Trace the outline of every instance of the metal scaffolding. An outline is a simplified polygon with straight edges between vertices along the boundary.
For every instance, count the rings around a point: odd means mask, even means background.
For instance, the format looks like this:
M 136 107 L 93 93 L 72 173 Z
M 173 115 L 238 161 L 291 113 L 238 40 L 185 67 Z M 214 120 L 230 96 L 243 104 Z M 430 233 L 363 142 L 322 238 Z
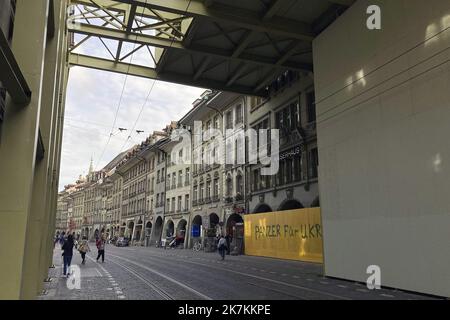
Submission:
M 68 62 L 73 66 L 80 66 L 212 89 L 255 95 L 264 95 L 266 86 L 284 71 L 312 72 L 312 41 L 317 34 L 347 8 L 354 0 L 313 1 L 269 0 L 230 1 L 216 0 L 71 0 L 69 9 L 70 17 L 68 31 L 73 34 Z M 91 38 L 98 38 L 104 49 L 101 53 L 86 49 Z M 306 1 L 309 12 L 304 13 Z

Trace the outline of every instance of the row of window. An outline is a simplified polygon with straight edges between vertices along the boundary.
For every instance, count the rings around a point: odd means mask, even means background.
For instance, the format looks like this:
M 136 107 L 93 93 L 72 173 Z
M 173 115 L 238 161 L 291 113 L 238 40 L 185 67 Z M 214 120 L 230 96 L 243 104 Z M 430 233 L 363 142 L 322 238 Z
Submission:
M 205 183 L 201 183 L 198 185 L 194 185 L 193 190 L 193 201 L 199 201 L 213 199 L 217 199 L 219 196 L 219 178 L 216 178 L 212 181 L 206 181 L 206 185 Z
M 134 200 L 129 203 L 122 206 L 122 215 L 126 216 L 136 214 L 143 214 L 148 210 L 148 206 L 147 203 L 144 198 L 138 200 Z
M 142 193 L 146 191 L 146 181 L 148 181 L 144 178 L 139 181 L 137 181 L 133 183 L 128 187 L 130 188 L 125 188 L 123 192 L 123 196 L 125 199 L 129 197 L 131 197 L 137 194 Z
M 183 203 L 183 198 L 182 196 L 178 196 L 177 198 L 173 197 L 172 199 L 167 198 L 166 201 L 167 206 L 166 209 L 166 213 L 170 213 L 181 212 L 189 211 L 190 205 L 190 197 L 187 193 L 184 197 L 184 206 Z
M 137 165 L 127 172 L 124 177 L 124 182 L 128 182 L 127 181 L 136 177 L 144 173 L 148 172 L 150 167 L 148 162 L 141 162 L 141 163 Z
M 175 189 L 175 188 L 189 185 L 190 181 L 190 169 L 186 167 L 185 171 L 184 178 L 183 180 L 183 170 L 179 170 L 178 173 L 178 180 L 177 177 L 177 173 L 175 172 L 174 171 L 171 175 L 170 172 L 167 176 L 167 187 L 170 189 Z
M 243 124 L 244 120 L 243 113 L 243 109 L 242 104 L 238 104 L 234 109 L 235 110 L 230 110 L 226 112 L 225 117 L 225 129 L 233 129 L 235 124 L 236 127 L 237 126 L 241 124 Z M 233 123 L 233 118 L 234 120 L 234 126 Z
M 243 195 L 244 193 L 244 179 L 242 175 L 243 174 L 239 174 L 234 179 L 230 176 L 227 177 L 226 182 L 226 197 L 232 197 L 234 194 L 234 190 L 236 190 L 236 195 Z M 235 184 L 235 189 L 234 187 Z
M 275 114 L 275 124 L 276 128 L 280 130 L 280 136 L 282 137 L 288 135 L 291 131 L 295 130 L 302 125 L 301 112 L 301 107 L 298 100 L 289 104 Z M 307 122 L 311 123 L 316 121 L 316 114 L 314 98 L 315 96 L 314 91 L 306 93 L 306 108 Z
M 258 191 L 270 188 L 274 186 L 281 186 L 287 184 L 306 180 L 303 168 L 303 159 L 306 155 L 304 153 L 300 153 L 292 157 L 279 160 L 279 169 L 277 174 L 273 176 L 269 175 L 261 175 L 261 168 L 255 169 L 252 171 L 251 184 L 251 191 Z M 308 163 L 309 165 L 307 169 L 308 178 L 313 179 L 318 177 L 318 152 L 317 147 L 308 152 Z

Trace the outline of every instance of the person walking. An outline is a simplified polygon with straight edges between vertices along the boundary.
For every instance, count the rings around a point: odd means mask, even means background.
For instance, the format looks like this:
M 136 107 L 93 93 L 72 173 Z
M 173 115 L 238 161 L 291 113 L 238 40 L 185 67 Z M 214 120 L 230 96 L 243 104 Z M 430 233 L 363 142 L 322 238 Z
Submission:
M 104 263 L 105 255 L 105 245 L 106 243 L 104 235 L 101 235 L 98 239 L 96 243 L 96 245 L 98 250 L 97 263 L 99 259 L 101 256 L 102 258 L 102 263 Z
M 222 259 L 223 260 L 224 260 L 226 251 L 227 249 L 227 243 L 225 237 L 222 235 L 219 240 L 218 245 L 219 254 L 221 255 Z
M 65 238 L 65 232 L 63 231 L 60 235 L 60 237 L 59 241 L 61 246 L 63 246 L 64 243 L 66 239 Z
M 63 269 L 63 275 L 68 277 L 70 274 L 70 272 L 68 272 L 68 268 L 70 268 L 73 255 L 74 240 L 72 235 L 69 235 L 67 239 L 66 241 L 65 239 L 63 246 L 62 245 L 63 255 L 62 253 L 64 266 Z
M 84 266 L 85 262 L 86 253 L 91 251 L 86 237 L 83 237 L 80 243 L 79 242 L 79 247 L 78 249 L 81 255 L 82 259 L 82 263 Z
M 225 238 L 226 240 L 227 247 L 226 252 L 227 250 L 227 255 L 230 255 L 230 251 L 232 239 L 232 236 L 228 233 Z

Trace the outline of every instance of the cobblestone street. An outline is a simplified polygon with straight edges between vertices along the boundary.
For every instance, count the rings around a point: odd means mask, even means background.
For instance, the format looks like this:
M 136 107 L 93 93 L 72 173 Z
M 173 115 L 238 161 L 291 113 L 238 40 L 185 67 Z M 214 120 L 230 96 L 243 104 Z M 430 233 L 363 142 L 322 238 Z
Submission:
M 67 283 L 71 281 L 62 276 L 60 249 L 56 247 L 54 257 L 55 268 L 50 270 L 51 282 L 46 285 L 46 294 L 39 296 L 40 300 L 70 300 L 74 299 L 91 300 L 140 300 L 144 299 L 155 300 L 177 300 L 181 299 L 194 300 L 229 300 L 253 299 L 294 300 L 327 299 L 384 299 L 388 300 L 401 299 L 430 299 L 430 297 L 396 290 L 386 289 L 371 291 L 363 284 L 321 277 L 322 265 L 316 264 L 248 256 L 227 256 L 222 262 L 218 254 L 213 253 L 195 252 L 191 250 L 132 247 L 119 248 L 109 245 L 106 249 L 106 263 L 95 262 L 96 249 L 88 254 L 85 265 L 81 265 L 81 256 L 75 252 L 72 264 L 80 266 L 81 276 L 81 289 L 68 289 Z

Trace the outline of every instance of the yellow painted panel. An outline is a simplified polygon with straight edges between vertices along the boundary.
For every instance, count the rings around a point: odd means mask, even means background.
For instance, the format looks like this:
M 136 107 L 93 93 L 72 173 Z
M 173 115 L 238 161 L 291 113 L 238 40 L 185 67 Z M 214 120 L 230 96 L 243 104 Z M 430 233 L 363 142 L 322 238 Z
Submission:
M 301 209 L 267 213 L 245 215 L 244 220 L 245 254 L 249 255 L 270 257 L 321 263 L 323 263 L 323 242 L 320 212 L 320 208 L 308 208 Z

